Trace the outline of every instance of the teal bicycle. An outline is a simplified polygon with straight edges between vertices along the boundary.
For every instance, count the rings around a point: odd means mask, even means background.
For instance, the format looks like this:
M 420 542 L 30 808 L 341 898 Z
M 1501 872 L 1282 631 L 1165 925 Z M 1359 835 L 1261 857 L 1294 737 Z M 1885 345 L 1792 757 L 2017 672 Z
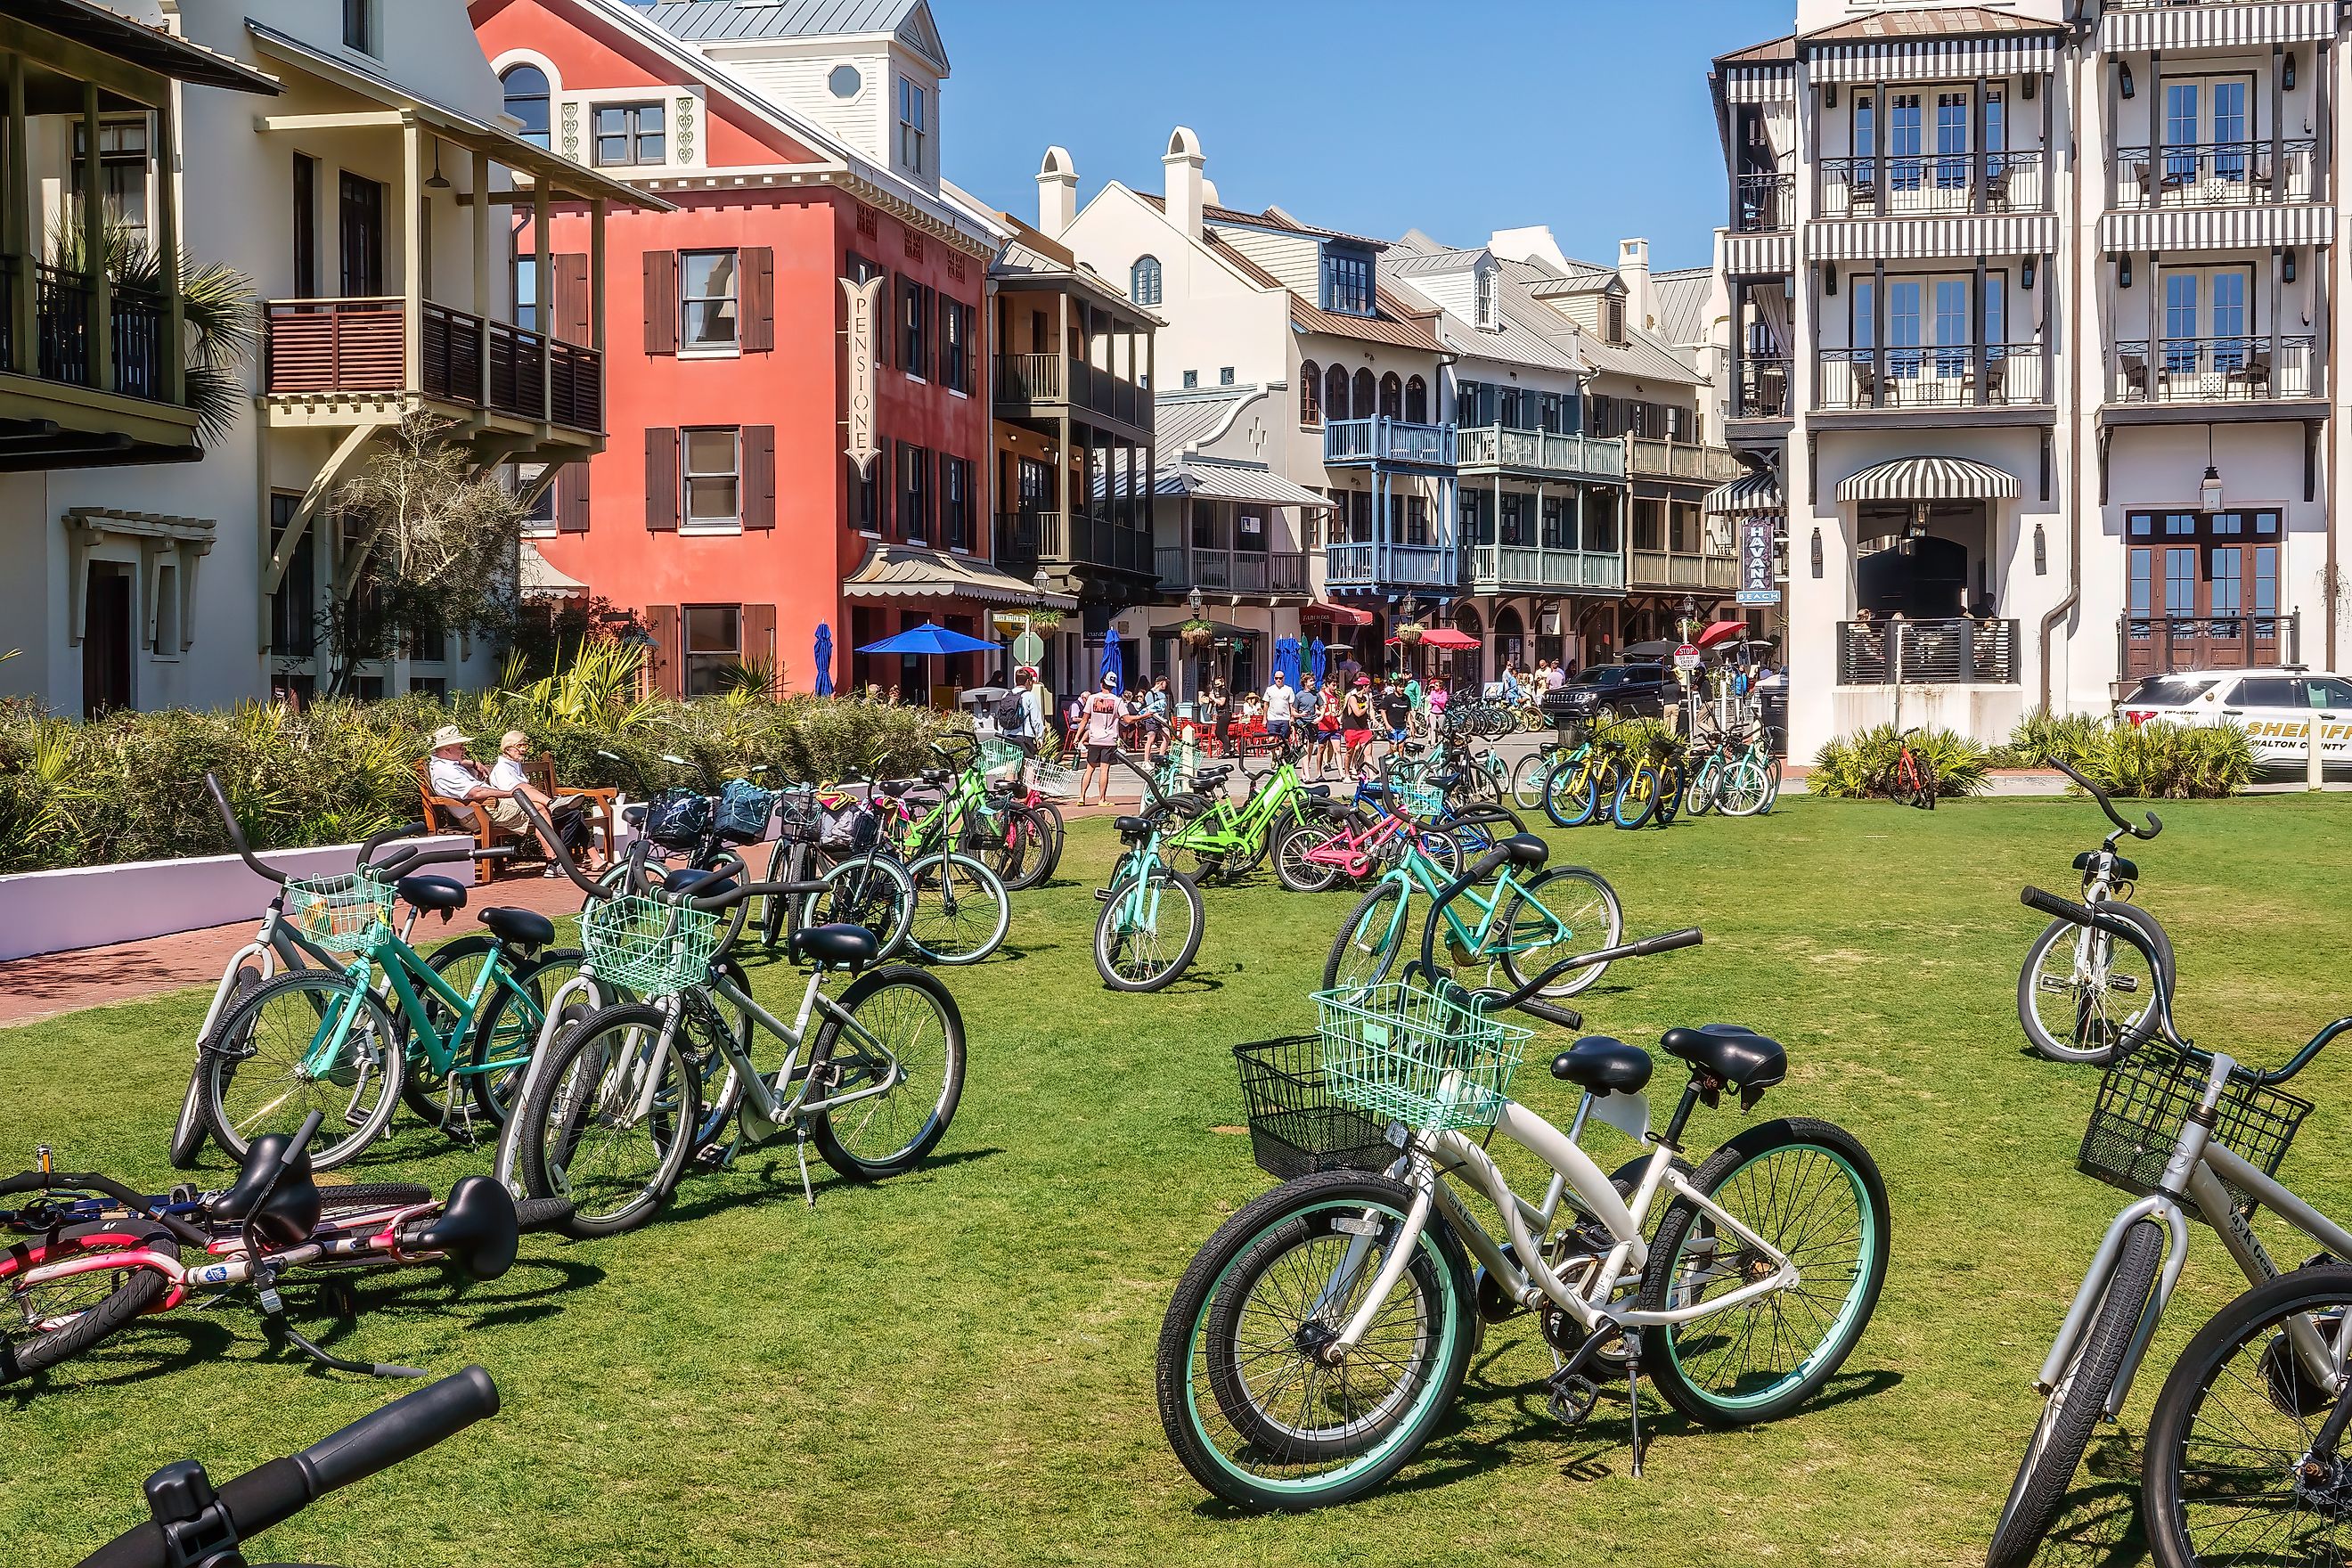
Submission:
M 1097 917 L 1093 947 L 1096 966 L 1106 985 L 1135 994 L 1160 991 L 1182 974 L 1197 954 L 1205 928 L 1205 909 L 1195 880 L 1169 864 L 1161 853 L 1164 836 L 1190 826 L 1175 816 L 1169 797 L 1148 771 L 1123 752 L 1118 759 L 1142 779 L 1152 803 L 1143 813 L 1115 819 L 1123 847 L 1106 888 L 1095 894 L 1103 906 Z

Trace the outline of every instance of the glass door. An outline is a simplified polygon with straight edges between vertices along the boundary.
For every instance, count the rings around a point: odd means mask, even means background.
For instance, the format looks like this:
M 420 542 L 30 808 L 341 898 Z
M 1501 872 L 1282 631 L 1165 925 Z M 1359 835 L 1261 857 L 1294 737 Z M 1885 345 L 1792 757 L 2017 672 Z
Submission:
M 2231 375 L 2244 369 L 2252 348 L 2252 269 L 2244 267 L 2167 268 L 2162 275 L 2164 334 L 2158 350 L 2168 398 L 2219 398 L 2228 395 Z

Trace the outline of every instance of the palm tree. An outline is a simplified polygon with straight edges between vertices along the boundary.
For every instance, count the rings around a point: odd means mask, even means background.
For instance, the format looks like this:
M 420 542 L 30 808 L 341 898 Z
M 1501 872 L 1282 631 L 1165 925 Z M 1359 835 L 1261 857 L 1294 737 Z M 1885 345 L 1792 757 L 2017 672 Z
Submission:
M 249 395 L 240 367 L 259 337 L 257 289 L 250 278 L 222 263 L 197 267 L 183 251 L 178 267 L 186 331 L 184 380 L 186 405 L 197 415 L 200 442 L 215 444 L 226 436 Z M 142 230 L 117 222 L 109 222 L 102 237 L 106 275 L 116 288 L 162 300 L 163 292 L 163 258 Z M 87 275 L 80 226 L 60 220 L 50 237 L 54 265 L 63 271 Z

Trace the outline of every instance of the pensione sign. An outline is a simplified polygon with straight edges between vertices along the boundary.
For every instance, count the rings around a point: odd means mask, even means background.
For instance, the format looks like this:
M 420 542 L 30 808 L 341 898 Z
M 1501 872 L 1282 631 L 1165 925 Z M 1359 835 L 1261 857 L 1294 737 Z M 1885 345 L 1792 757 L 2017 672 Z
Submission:
M 884 279 L 878 276 L 862 282 L 844 277 L 840 281 L 847 300 L 845 455 L 857 466 L 861 478 L 869 477 L 879 450 L 876 437 L 876 352 Z

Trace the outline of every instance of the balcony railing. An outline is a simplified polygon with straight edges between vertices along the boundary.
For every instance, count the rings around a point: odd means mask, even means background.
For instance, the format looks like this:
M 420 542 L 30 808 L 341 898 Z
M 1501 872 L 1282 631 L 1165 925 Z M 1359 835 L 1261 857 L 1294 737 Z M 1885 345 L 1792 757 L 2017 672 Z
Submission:
M 483 318 L 427 300 L 419 316 L 419 385 L 405 386 L 406 314 L 398 298 L 271 300 L 267 307 L 266 391 L 270 394 L 414 392 L 436 400 L 476 407 L 483 403 Z M 602 357 L 597 351 L 494 320 L 488 323 L 488 406 L 496 412 L 589 430 L 603 428 Z
M 1157 546 L 1154 555 L 1158 582 L 1160 588 L 1182 592 L 1192 587 L 1235 594 L 1303 595 L 1307 592 L 1306 555 L 1302 552 L 1232 551 L 1177 546 Z
M 2273 338 L 2263 336 L 2157 340 L 2152 348 L 2147 341 L 2118 341 L 2113 345 L 2109 396 L 2117 403 L 2206 403 L 2310 398 L 2323 395 L 2313 335 Z
M 1573 589 L 1622 591 L 1626 584 L 1626 564 L 1622 554 L 1549 547 L 1478 543 L 1464 550 L 1464 579 L 1475 584 L 1472 591 L 1485 593 L 1536 589 Z
M 2000 407 L 2046 404 L 2050 391 L 2041 344 L 1983 344 L 1981 357 L 1975 344 L 1822 350 L 1817 356 L 1816 409 Z
M 998 514 L 995 520 L 995 562 L 1014 575 L 1027 575 L 1040 563 L 1096 566 L 1148 574 L 1155 569 L 1150 532 L 1109 519 L 1052 512 Z
M 1785 419 L 1792 417 L 1792 359 L 1788 356 L 1760 356 L 1742 355 L 1730 415 L 1731 418 Z
M 1324 427 L 1324 460 L 1327 465 L 1396 463 L 1421 467 L 1449 468 L 1456 465 L 1456 427 L 1450 424 L 1425 424 L 1381 416 L 1328 421 Z
M 1019 353 L 998 355 L 995 360 L 995 399 L 1000 402 L 1021 403 L 1058 400 L 1061 395 L 1061 359 L 1054 353 Z
M 1635 588 L 1712 589 L 1730 592 L 1738 586 L 1738 559 L 1733 555 L 1635 548 L 1630 553 L 1630 583 Z
M 123 395 L 153 400 L 165 396 L 163 374 L 166 312 L 161 297 L 117 285 L 110 291 L 111 334 L 110 350 L 113 389 Z
M 994 399 L 999 404 L 1016 406 L 1065 402 L 1135 426 L 1151 423 L 1151 395 L 1134 383 L 1079 360 L 1066 361 L 1055 353 L 999 354 L 994 360 Z
M 1851 685 L 1941 683 L 2014 685 L 2018 680 L 2018 621 L 2011 619 L 1958 617 L 1915 620 L 1891 617 L 1884 620 L 1840 622 L 1837 647 L 1837 684 Z
M 2306 202 L 2317 199 L 2315 138 L 2297 138 L 2278 142 L 2242 142 L 2152 147 L 2145 145 L 2117 147 L 2115 156 L 2116 205 L 2122 210 Z
M 1327 545 L 1325 564 L 1327 585 L 1391 587 L 1421 589 L 1450 587 L 1454 583 L 1453 552 L 1433 546 L 1361 542 Z
M 2126 678 L 2140 678 L 2188 670 L 2290 665 L 2300 662 L 2299 616 L 2275 614 L 2142 616 L 2126 615 L 2119 621 L 2120 668 Z
M 34 264 L 37 335 L 37 373 L 42 379 L 87 387 L 90 382 L 89 331 L 93 309 L 93 291 L 83 276 L 44 264 Z
M 1613 480 L 1624 479 L 1626 457 L 1623 443 L 1618 439 L 1487 426 L 1459 428 L 1457 436 L 1458 464 L 1463 469 L 1500 468 Z
M 1642 437 L 1630 437 L 1630 470 L 1640 475 L 1721 484 L 1743 477 L 1748 470 L 1727 448 Z
M 2039 150 L 1823 158 L 1821 162 L 1821 216 L 1832 218 L 2044 210 L 2047 201 L 2043 153 Z
M 1790 173 L 1741 174 L 1735 182 L 1734 229 L 1742 233 L 1779 232 L 1792 227 L 1794 220 L 1795 176 Z

